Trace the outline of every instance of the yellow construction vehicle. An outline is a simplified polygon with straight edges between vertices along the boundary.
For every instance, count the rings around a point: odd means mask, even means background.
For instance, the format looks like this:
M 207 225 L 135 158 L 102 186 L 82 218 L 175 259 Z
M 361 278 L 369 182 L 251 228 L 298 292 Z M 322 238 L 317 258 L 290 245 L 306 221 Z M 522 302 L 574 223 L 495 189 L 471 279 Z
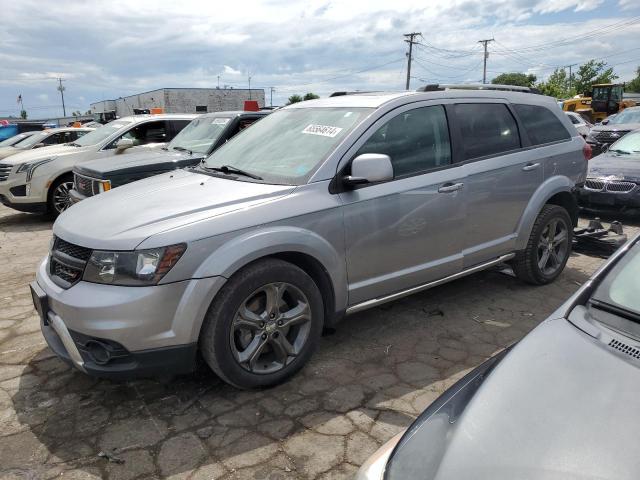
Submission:
M 591 96 L 578 96 L 574 98 L 563 101 L 563 110 L 575 112 L 586 117 L 593 123 L 600 122 L 608 116 L 619 112 L 628 107 L 637 105 L 634 100 L 623 100 L 623 96 L 624 84 L 609 84 L 598 84 L 592 85 Z

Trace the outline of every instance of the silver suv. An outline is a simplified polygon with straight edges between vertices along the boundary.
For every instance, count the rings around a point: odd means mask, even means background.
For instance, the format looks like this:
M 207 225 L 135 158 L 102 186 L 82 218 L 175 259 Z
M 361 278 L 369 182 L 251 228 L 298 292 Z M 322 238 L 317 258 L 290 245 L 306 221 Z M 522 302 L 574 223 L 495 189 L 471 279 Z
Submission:
M 90 375 L 117 377 L 188 372 L 194 368 L 197 352 L 222 379 L 241 388 L 267 387 L 290 377 L 308 361 L 319 342 L 323 327 L 332 326 L 342 317 L 507 261 L 519 278 L 534 284 L 547 284 L 559 275 L 568 259 L 577 212 L 573 189 L 585 180 L 589 148 L 552 98 L 527 93 L 451 90 L 447 91 L 353 95 L 303 102 L 278 110 L 228 142 L 193 169 L 175 171 L 129 184 L 85 200 L 58 217 L 50 252 L 39 267 L 32 291 L 46 340 L 58 355 Z

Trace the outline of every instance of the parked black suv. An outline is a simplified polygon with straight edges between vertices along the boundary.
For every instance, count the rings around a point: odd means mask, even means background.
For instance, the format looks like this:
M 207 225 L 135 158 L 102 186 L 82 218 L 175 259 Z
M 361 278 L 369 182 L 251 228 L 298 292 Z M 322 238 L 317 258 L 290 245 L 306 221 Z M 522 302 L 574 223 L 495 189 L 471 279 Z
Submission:
M 200 116 L 193 120 L 165 147 L 160 150 L 91 161 L 80 164 L 74 168 L 74 189 L 69 193 L 74 203 L 125 184 L 172 170 L 195 165 L 239 132 L 270 113 L 270 111 L 232 111 L 207 114 Z

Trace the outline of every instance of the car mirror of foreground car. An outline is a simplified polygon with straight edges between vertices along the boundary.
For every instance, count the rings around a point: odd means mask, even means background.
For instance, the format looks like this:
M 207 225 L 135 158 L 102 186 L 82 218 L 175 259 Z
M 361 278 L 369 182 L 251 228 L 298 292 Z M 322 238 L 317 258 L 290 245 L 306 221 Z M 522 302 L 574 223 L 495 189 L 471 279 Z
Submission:
M 368 154 L 362 154 L 353 159 L 351 166 L 351 175 L 343 176 L 343 183 L 348 186 L 354 186 L 364 184 L 374 183 L 393 180 L 394 176 L 393 168 L 390 157 L 384 154 L 366 153 Z
M 123 151 L 134 146 L 134 143 L 132 139 L 126 138 L 122 138 L 116 143 L 116 147 L 117 151 Z

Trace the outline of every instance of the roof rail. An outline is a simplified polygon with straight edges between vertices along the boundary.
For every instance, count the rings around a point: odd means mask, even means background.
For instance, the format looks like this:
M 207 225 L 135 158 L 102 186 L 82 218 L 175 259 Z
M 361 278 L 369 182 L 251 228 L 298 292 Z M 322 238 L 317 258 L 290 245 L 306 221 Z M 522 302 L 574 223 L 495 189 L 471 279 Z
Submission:
M 336 91 L 329 95 L 329 97 L 333 97 L 351 95 L 363 94 L 376 93 L 375 91 Z
M 487 90 L 510 91 L 539 94 L 541 93 L 536 87 L 527 87 L 510 85 L 496 84 L 427 84 L 417 89 L 417 91 L 424 92 L 451 90 L 455 89 L 466 90 Z

